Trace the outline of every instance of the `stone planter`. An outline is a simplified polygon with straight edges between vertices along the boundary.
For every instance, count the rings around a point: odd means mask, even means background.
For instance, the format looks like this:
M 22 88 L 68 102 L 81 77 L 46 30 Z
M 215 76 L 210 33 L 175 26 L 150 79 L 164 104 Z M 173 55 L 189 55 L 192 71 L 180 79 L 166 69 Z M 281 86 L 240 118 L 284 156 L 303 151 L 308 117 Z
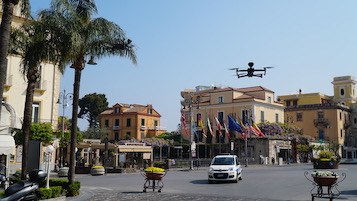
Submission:
M 67 177 L 68 175 L 69 168 L 67 167 L 63 167 L 59 169 L 58 172 L 58 176 L 61 177 Z
M 314 169 L 338 169 L 339 167 L 339 161 L 327 161 L 315 160 L 314 159 L 313 164 Z
M 105 173 L 105 169 L 103 168 L 91 168 L 91 172 L 90 172 L 92 176 L 104 175 Z

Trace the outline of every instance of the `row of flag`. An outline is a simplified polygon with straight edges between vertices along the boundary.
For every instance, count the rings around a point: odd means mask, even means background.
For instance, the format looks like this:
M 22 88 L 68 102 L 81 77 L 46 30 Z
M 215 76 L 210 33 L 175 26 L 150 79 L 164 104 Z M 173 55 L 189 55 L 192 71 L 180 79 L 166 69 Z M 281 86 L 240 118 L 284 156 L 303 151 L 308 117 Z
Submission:
M 220 136 L 223 136 L 222 130 L 225 130 L 225 134 L 226 133 L 228 138 L 230 138 L 230 134 L 228 130 L 229 127 L 229 130 L 237 131 L 246 140 L 249 134 L 250 133 L 259 137 L 266 137 L 266 135 L 261 131 L 257 125 L 253 122 L 252 125 L 248 124 L 245 125 L 241 122 L 238 123 L 235 119 L 228 115 L 228 126 L 225 124 L 222 125 L 217 118 L 218 117 L 214 117 L 215 122 L 218 132 Z M 184 112 L 185 111 L 181 110 L 181 121 L 184 131 L 187 136 L 190 136 L 190 132 L 189 134 L 186 124 L 186 122 Z M 197 120 L 197 124 L 199 128 L 202 128 L 202 134 L 206 137 L 207 137 L 206 133 L 204 131 L 204 127 L 201 115 L 199 115 Z M 215 136 L 214 135 L 209 117 L 206 114 L 206 119 L 207 129 L 209 133 L 213 136 Z M 191 128 L 194 134 L 198 137 L 196 126 L 192 123 Z

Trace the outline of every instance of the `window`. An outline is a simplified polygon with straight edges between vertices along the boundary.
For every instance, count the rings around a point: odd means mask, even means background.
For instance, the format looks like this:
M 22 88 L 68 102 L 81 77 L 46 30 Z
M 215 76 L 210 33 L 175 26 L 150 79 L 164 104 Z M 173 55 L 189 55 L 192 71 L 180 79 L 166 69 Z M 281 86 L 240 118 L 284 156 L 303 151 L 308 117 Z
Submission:
M 243 124 L 247 124 L 248 122 L 248 110 L 242 110 L 242 120 Z
M 223 126 L 224 120 L 224 112 L 218 112 L 218 119 L 221 125 Z
M 105 127 L 109 127 L 109 120 L 106 119 L 105 122 Z
M 344 130 L 340 129 L 340 137 L 343 138 L 343 131 Z
M 114 134 L 114 139 L 115 141 L 119 141 L 119 134 L 120 133 L 116 132 Z
M 141 119 L 141 126 L 145 126 L 145 119 Z
M 272 101 L 271 97 L 269 95 L 268 97 L 268 103 L 271 103 Z
M 261 111 L 261 122 L 264 122 L 265 120 L 265 116 L 264 118 L 265 114 L 264 116 L 264 111 Z
M 275 115 L 275 122 L 278 123 L 279 123 L 279 114 L 277 112 Z
M 319 130 L 319 139 L 320 139 L 324 140 L 325 136 L 325 134 L 323 130 Z
M 223 103 L 224 101 L 223 96 L 219 96 L 218 99 L 218 103 Z
M 299 112 L 300 113 L 296 113 L 296 120 L 299 121 L 303 121 L 303 113 Z
M 322 111 L 318 111 L 317 113 L 318 119 L 323 119 L 324 117 L 324 112 Z
M 40 107 L 40 103 L 38 102 L 34 102 L 32 106 L 33 112 L 32 110 L 32 115 L 33 123 L 40 123 L 39 120 Z
M 159 124 L 157 120 L 154 121 L 154 126 L 158 126 Z
M 196 118 L 196 125 L 198 128 L 201 124 L 202 126 L 203 121 L 202 123 L 202 117 L 201 113 L 197 113 Z
M 143 132 L 141 132 L 141 139 L 144 139 L 145 137 L 145 133 Z
M 120 126 L 119 121 L 120 123 L 119 119 L 115 119 L 115 126 Z
M 127 118 L 126 122 L 126 126 L 129 127 L 131 127 L 131 119 L 129 118 Z
M 297 106 L 298 104 L 297 105 L 298 101 L 297 100 L 293 100 L 293 106 Z
M 153 114 L 153 109 L 149 108 L 148 110 L 148 114 Z
M 287 100 L 286 102 L 286 106 L 289 107 L 291 104 L 290 100 Z
M 340 120 L 342 120 L 342 113 L 340 111 L 339 116 Z
M 344 96 L 345 92 L 343 88 L 341 88 L 340 92 L 341 96 Z
M 40 76 L 35 84 L 35 89 L 41 89 L 41 79 L 42 71 L 42 67 L 40 64 L 39 70 Z
M 120 108 L 115 108 L 115 112 L 114 110 L 115 114 L 119 114 L 120 112 Z

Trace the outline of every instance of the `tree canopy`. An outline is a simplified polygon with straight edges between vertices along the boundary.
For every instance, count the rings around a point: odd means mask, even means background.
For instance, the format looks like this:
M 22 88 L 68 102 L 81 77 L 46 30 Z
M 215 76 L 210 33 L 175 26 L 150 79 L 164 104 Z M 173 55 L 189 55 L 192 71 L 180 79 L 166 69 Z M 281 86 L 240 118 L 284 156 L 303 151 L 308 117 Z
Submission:
M 79 100 L 79 103 L 80 111 L 78 115 L 79 118 L 84 118 L 88 121 L 89 125 L 89 128 L 95 128 L 99 127 L 99 114 L 108 108 L 108 104 L 106 96 L 103 94 L 91 93 L 93 94 L 88 94 Z
M 32 123 L 30 129 L 30 134 L 29 139 L 32 140 L 36 140 L 40 141 L 44 143 L 49 143 L 53 142 L 53 132 L 51 123 Z M 18 130 L 14 137 L 16 145 L 22 145 L 23 137 L 23 132 L 22 130 Z

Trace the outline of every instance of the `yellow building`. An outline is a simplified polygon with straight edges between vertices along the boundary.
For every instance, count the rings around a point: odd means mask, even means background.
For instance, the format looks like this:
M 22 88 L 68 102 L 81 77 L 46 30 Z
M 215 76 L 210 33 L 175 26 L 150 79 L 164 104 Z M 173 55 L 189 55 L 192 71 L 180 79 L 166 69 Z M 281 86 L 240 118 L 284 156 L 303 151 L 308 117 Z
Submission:
M 131 138 L 142 139 L 156 136 L 166 132 L 165 128 L 160 126 L 160 121 L 161 115 L 154 109 L 152 105 L 139 105 L 119 104 L 115 104 L 113 107 L 106 110 L 101 113 L 99 117 L 100 119 L 100 124 L 101 128 L 109 128 L 109 140 L 113 140 L 117 141 L 122 140 L 126 138 Z
M 275 102 L 275 97 L 274 92 L 266 88 L 260 86 L 243 88 L 234 88 L 230 87 L 224 88 L 203 86 L 199 86 L 194 90 L 188 89 L 181 92 L 184 117 L 185 121 L 182 125 L 182 133 L 185 133 L 185 130 L 192 133 L 191 118 L 194 125 L 193 129 L 197 131 L 200 139 L 196 139 L 196 141 L 205 142 L 207 143 L 228 142 L 229 139 L 226 133 L 226 128 L 228 129 L 228 115 L 237 120 L 243 122 L 249 122 L 253 121 L 255 123 L 265 122 L 284 123 L 284 106 L 280 103 Z M 208 134 L 208 122 L 208 118 L 213 131 L 213 135 Z M 236 133 L 228 130 L 232 136 L 229 137 L 238 137 Z M 221 129 L 217 128 L 216 117 L 222 127 Z M 188 135 L 182 135 L 184 136 L 188 139 Z
M 303 134 L 314 138 L 317 140 L 324 140 L 333 143 L 339 143 L 342 147 L 345 143 L 346 136 L 352 133 L 351 126 L 351 114 L 353 114 L 353 106 L 356 102 L 355 87 L 356 82 L 352 76 L 344 76 L 342 77 L 335 77 L 332 83 L 334 87 L 334 96 L 329 96 L 319 93 L 311 93 L 303 94 L 301 91 L 297 94 L 279 96 L 278 100 L 282 102 L 286 106 L 285 113 L 285 117 L 286 123 L 290 123 L 303 129 Z

